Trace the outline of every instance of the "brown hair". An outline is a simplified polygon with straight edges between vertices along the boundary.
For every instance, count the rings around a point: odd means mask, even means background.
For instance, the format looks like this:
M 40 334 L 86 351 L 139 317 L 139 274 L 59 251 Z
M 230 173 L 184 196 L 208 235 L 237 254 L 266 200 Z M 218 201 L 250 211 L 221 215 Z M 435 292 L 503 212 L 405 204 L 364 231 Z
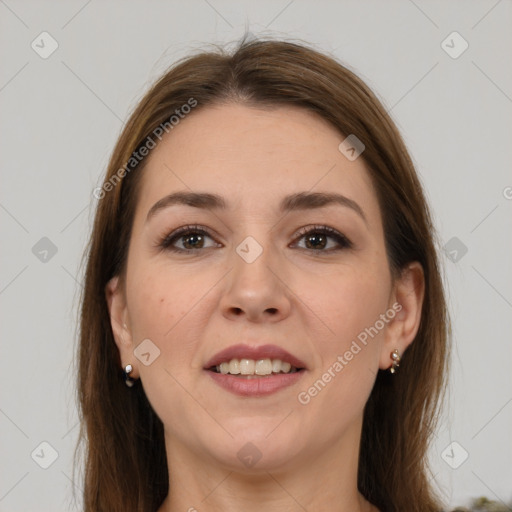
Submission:
M 104 288 L 112 276 L 123 275 L 137 198 L 138 182 L 147 159 L 129 167 L 125 165 L 151 134 L 175 112 L 192 99 L 197 102 L 196 110 L 215 104 L 235 102 L 262 107 L 292 105 L 315 112 L 338 129 L 341 135 L 355 134 L 365 145 L 363 157 L 376 189 L 383 220 L 386 246 L 392 274 L 395 278 L 408 262 L 417 261 L 423 266 L 426 286 L 419 332 L 403 357 L 399 372 L 393 376 L 380 371 L 364 412 L 357 485 L 361 493 L 382 511 L 439 511 L 440 507 L 431 485 L 426 462 L 428 445 L 435 426 L 447 368 L 447 345 L 450 330 L 436 247 L 435 234 L 426 200 L 412 162 L 396 127 L 377 98 L 359 78 L 332 58 L 301 44 L 268 40 L 244 41 L 232 52 L 220 49 L 191 56 L 177 63 L 152 86 L 131 115 L 114 149 L 104 181 L 112 183 L 99 201 L 87 256 L 85 283 L 81 304 L 78 389 L 78 396 L 82 421 L 79 446 L 85 445 L 84 508 L 85 512 L 154 512 L 168 494 L 168 474 L 162 423 L 152 409 L 139 382 L 131 389 L 125 387 L 119 354 L 113 337 Z

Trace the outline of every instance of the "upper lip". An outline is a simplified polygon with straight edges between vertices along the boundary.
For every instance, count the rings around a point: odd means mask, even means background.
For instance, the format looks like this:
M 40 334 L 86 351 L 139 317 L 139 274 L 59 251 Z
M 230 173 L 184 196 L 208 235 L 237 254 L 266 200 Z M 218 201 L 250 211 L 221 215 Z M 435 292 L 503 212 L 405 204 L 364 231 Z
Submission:
M 293 366 L 297 368 L 306 368 L 305 363 L 282 348 L 278 346 L 270 344 L 255 346 L 251 346 L 242 344 L 238 344 L 229 347 L 215 354 L 206 364 L 204 368 L 208 369 L 215 366 L 232 359 L 250 359 L 254 360 L 269 359 L 279 359 L 285 362 L 289 362 Z

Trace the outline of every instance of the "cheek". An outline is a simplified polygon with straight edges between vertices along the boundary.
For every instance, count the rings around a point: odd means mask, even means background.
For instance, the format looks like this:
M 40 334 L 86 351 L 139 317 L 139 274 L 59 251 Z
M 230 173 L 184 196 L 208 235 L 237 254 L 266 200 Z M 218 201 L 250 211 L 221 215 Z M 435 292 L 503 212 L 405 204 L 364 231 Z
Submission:
M 191 366 L 196 365 L 194 356 L 197 352 L 206 319 L 211 315 L 205 313 L 209 307 L 207 291 L 212 285 L 204 274 L 191 276 L 169 271 L 160 265 L 142 265 L 131 273 L 131 282 L 127 282 L 128 305 L 132 329 L 134 348 L 144 340 L 149 339 L 155 344 L 158 357 L 149 365 L 137 362 L 145 392 L 155 411 L 166 425 L 173 425 L 174 429 L 185 432 L 187 428 L 185 420 L 194 404 L 183 389 L 192 389 L 191 376 Z
M 314 349 L 319 357 L 319 362 L 303 389 L 306 394 L 304 401 L 311 400 L 324 416 L 337 415 L 337 405 L 343 404 L 344 410 L 355 412 L 363 408 L 372 387 L 378 368 L 383 336 L 387 324 L 380 319 L 386 314 L 391 283 L 385 268 L 375 265 L 372 272 L 367 265 L 360 272 L 353 267 L 332 275 L 317 282 L 313 279 L 305 278 L 304 289 L 308 289 L 308 297 L 304 300 L 311 305 L 311 309 L 318 313 L 326 328 L 323 336 L 316 336 Z
M 341 275 L 334 275 L 324 287 L 310 285 L 312 309 L 321 312 L 322 318 L 329 327 L 330 331 L 328 336 L 316 336 L 314 349 L 318 356 L 318 363 L 302 385 L 296 398 L 299 404 L 302 430 L 320 433 L 324 443 L 328 446 L 337 442 L 341 433 L 362 416 L 364 408 L 372 389 L 378 369 L 383 330 L 369 334 L 367 330 L 375 324 L 386 310 L 389 291 L 384 275 L 378 273 L 372 274 L 365 272 L 358 273 L 352 270 Z
M 304 273 L 300 282 L 296 285 L 301 292 L 297 294 L 301 299 L 318 317 L 325 328 L 322 332 L 323 336 L 332 349 L 342 349 L 346 342 L 356 337 L 360 332 L 374 324 L 381 314 L 385 313 L 390 291 L 390 280 L 387 276 L 386 269 L 375 263 L 374 265 L 347 266 L 339 271 L 320 276 L 316 276 Z
M 179 279 L 176 280 L 170 289 L 167 277 L 152 269 L 148 264 L 144 271 L 136 271 L 132 273 L 132 280 L 127 285 L 128 307 L 133 330 L 133 339 L 135 346 L 142 338 L 150 338 L 159 344 L 159 348 L 163 349 L 162 341 L 166 338 L 168 334 L 185 314 L 190 294 L 182 294 Z
M 197 364 L 194 357 L 215 304 L 213 290 L 219 279 L 218 272 L 176 269 L 172 269 L 165 263 L 133 265 L 131 280 L 127 282 L 128 307 L 133 331 L 134 346 L 148 338 L 154 342 L 160 351 L 160 363 L 170 370 L 180 373 Z

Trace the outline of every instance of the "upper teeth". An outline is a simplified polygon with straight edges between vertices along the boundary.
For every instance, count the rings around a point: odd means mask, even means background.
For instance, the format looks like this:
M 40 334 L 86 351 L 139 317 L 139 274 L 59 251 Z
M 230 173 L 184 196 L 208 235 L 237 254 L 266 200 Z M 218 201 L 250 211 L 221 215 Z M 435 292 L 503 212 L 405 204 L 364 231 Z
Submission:
M 217 371 L 223 374 L 244 375 L 269 375 L 272 373 L 288 373 L 295 369 L 289 362 L 285 362 L 279 359 L 263 359 L 259 360 L 243 359 L 233 359 L 228 362 L 224 362 L 216 366 Z

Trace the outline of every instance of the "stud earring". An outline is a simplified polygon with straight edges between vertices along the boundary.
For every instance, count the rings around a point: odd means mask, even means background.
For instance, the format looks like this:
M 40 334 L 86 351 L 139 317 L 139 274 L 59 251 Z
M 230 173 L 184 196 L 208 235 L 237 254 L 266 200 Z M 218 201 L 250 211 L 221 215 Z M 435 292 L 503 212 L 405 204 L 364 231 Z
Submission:
M 393 361 L 391 366 L 389 369 L 390 373 L 394 374 L 395 372 L 396 374 L 397 369 L 400 365 L 401 358 L 397 349 L 396 349 L 392 352 L 391 352 L 390 356 Z
M 133 371 L 133 368 L 131 364 L 127 364 L 124 369 L 125 377 L 125 383 L 128 387 L 132 388 L 136 381 L 137 380 L 132 378 L 128 375 Z

